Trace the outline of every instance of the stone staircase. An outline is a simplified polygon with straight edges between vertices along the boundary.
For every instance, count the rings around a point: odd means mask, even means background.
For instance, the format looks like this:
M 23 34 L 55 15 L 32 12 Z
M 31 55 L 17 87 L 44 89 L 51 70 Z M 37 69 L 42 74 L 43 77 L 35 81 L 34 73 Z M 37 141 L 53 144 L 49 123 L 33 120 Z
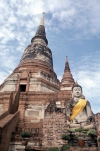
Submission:
M 11 119 L 12 121 L 12 117 L 15 115 L 11 114 L 8 114 L 7 116 L 0 120 L 0 128 L 1 128 L 7 125 L 10 121 Z
M 0 115 L 2 116 L 0 119 L 0 151 L 8 151 L 9 145 L 10 140 L 12 132 L 13 132 L 18 122 L 19 116 L 19 111 L 18 111 L 14 114 L 4 114 L 4 116 Z

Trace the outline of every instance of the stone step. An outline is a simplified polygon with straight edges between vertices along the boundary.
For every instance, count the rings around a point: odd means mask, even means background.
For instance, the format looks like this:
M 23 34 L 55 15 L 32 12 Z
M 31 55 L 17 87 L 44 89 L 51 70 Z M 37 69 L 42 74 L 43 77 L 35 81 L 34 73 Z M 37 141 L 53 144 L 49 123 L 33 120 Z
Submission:
M 11 120 L 14 115 L 12 114 L 8 114 L 7 116 L 0 120 L 0 127 L 2 127 L 8 123 L 9 121 L 10 120 Z

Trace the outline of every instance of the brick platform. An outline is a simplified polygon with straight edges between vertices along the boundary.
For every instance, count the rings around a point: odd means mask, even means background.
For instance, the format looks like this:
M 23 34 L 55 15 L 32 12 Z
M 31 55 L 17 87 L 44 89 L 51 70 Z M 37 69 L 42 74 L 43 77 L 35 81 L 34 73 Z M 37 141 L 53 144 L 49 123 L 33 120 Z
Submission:
M 86 147 L 82 148 L 78 147 L 70 147 L 69 151 L 100 151 L 100 147 Z

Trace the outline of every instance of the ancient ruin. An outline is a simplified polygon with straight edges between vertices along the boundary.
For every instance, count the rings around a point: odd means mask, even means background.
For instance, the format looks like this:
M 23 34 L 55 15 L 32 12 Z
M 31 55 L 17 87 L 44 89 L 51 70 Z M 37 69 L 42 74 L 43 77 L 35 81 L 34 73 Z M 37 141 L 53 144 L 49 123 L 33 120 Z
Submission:
M 68 57 L 66 57 L 65 67 L 63 76 L 61 82 L 57 79 L 57 75 L 54 71 L 53 66 L 52 52 L 48 46 L 48 41 L 46 37 L 44 22 L 44 13 L 43 15 L 40 24 L 35 35 L 32 39 L 30 43 L 26 48 L 22 56 L 21 60 L 19 64 L 12 73 L 0 86 L 0 151 L 34 151 L 38 150 L 46 151 L 48 150 L 53 151 L 54 148 L 64 151 L 68 149 L 69 150 L 75 150 L 79 151 L 80 147 L 78 144 L 78 139 L 76 136 L 81 132 L 81 137 L 84 137 L 84 141 L 85 145 L 81 150 L 87 150 L 95 151 L 99 148 L 97 144 L 97 140 L 99 140 L 100 131 L 99 121 L 98 115 L 94 115 L 91 110 L 88 110 L 90 115 L 88 117 L 88 123 L 86 123 L 86 117 L 83 112 L 84 121 L 85 119 L 85 124 L 89 125 L 89 127 L 85 129 L 84 124 L 78 125 L 83 122 L 78 119 L 81 117 L 76 118 L 73 122 L 69 120 L 71 113 L 68 111 L 70 104 L 69 100 L 72 98 L 72 93 L 71 95 L 72 88 L 75 83 L 71 73 L 68 61 Z M 93 134 L 94 140 L 91 138 L 88 131 L 90 128 L 96 132 Z M 67 136 L 71 138 L 69 144 Z M 80 98 L 84 100 L 81 94 Z M 86 104 L 82 107 L 84 108 Z M 66 148 L 64 149 L 64 144 Z M 82 131 L 83 127 L 84 131 Z M 82 128 L 80 129 L 76 128 Z

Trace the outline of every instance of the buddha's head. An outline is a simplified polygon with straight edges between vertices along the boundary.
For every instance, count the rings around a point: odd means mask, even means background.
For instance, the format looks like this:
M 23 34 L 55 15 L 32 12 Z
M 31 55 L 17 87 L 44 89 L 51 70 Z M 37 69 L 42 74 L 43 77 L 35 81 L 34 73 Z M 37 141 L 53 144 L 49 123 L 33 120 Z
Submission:
M 82 88 L 77 82 L 73 85 L 72 90 L 72 97 L 75 98 L 73 97 L 78 98 L 82 97 Z

